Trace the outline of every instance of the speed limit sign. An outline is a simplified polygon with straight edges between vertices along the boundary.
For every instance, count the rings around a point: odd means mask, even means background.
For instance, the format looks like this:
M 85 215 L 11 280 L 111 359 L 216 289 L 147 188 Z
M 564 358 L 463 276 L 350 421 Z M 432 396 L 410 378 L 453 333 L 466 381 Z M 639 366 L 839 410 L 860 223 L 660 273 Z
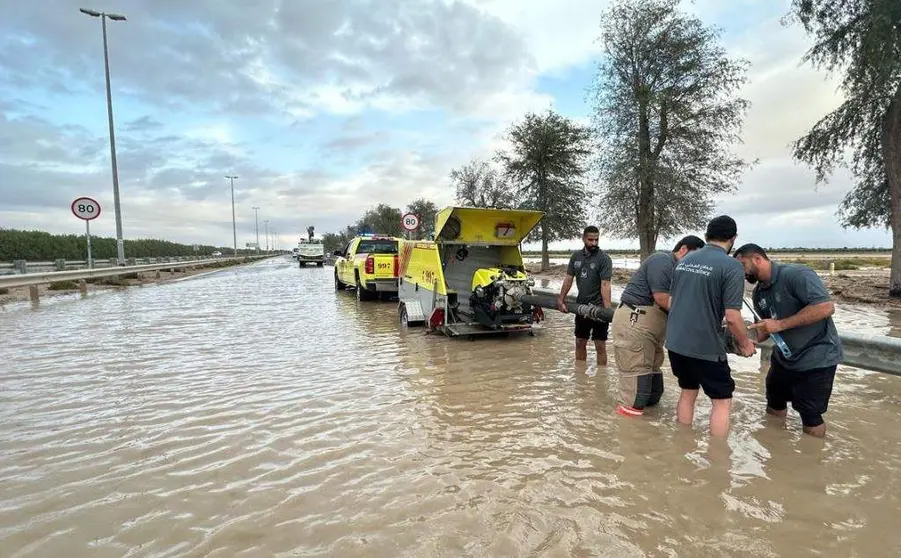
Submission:
M 412 213 L 408 213 L 402 216 L 402 224 L 405 230 L 409 231 L 413 231 L 419 228 L 419 219 L 418 215 Z
M 101 205 L 95 200 L 88 197 L 81 197 L 73 200 L 71 207 L 72 213 L 78 218 L 87 221 L 95 219 L 101 214 Z

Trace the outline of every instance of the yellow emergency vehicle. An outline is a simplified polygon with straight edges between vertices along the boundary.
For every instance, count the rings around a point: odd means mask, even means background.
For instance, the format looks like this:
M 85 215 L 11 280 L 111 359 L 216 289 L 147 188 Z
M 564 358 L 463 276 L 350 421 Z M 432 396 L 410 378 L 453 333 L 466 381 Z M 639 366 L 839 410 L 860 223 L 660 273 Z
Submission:
M 543 316 L 542 308 L 523 302 L 522 297 L 530 294 L 535 281 L 525 273 L 520 244 L 545 215 L 542 211 L 449 207 L 436 214 L 434 241 L 402 241 L 399 256 L 398 282 L 399 318 L 403 326 L 424 325 L 429 332 L 436 331 L 452 336 L 471 336 L 504 332 L 534 332 Z

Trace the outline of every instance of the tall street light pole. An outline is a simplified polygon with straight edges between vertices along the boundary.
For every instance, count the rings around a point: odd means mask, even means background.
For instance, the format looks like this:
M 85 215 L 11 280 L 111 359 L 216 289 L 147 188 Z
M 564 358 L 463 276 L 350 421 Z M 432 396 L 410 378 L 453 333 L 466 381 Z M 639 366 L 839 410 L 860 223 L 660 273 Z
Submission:
M 269 249 L 269 239 L 268 226 L 269 220 L 265 220 L 264 223 L 265 227 L 266 243 L 266 252 L 268 255 Z
M 233 180 L 239 177 L 233 175 L 226 175 L 225 178 L 229 179 L 231 184 L 231 202 L 232 206 L 233 228 L 234 255 L 236 258 L 237 256 L 236 226 L 235 221 L 234 196 L 234 189 Z
M 260 208 L 255 206 L 253 208 L 255 212 L 255 220 L 256 242 L 256 250 L 258 254 L 260 250 L 259 240 L 258 219 L 258 211 Z
M 102 22 L 102 29 L 105 67 L 106 95 L 107 102 L 113 187 L 117 242 L 117 265 L 124 265 L 125 261 L 124 246 L 118 178 L 113 116 L 112 107 L 109 63 L 106 18 L 116 21 L 126 21 L 126 16 L 101 12 L 82 8 L 78 11 L 92 17 L 99 17 Z

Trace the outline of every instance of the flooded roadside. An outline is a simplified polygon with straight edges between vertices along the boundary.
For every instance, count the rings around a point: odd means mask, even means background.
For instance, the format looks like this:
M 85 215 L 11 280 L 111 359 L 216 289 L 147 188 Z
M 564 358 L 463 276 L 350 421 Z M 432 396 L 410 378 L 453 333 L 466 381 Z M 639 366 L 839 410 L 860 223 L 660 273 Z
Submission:
M 398 328 L 394 303 L 358 303 L 351 293 L 334 293 L 329 268 L 298 268 L 289 261 L 274 260 L 178 282 L 14 308 L 0 315 L 0 479 L 0 556 L 556 556 L 897 556 L 901 543 L 894 519 L 901 500 L 901 379 L 842 367 L 827 416 L 831 431 L 826 441 L 802 437 L 795 413 L 783 429 L 763 417 L 763 385 L 758 358 L 732 358 L 737 385 L 733 433 L 727 445 L 710 444 L 702 426 L 710 407 L 702 401 L 694 430 L 673 424 L 677 391 L 670 373 L 660 410 L 638 421 L 613 414 L 615 368 L 579 367 L 572 362 L 572 318 L 548 311 L 547 328 L 535 337 L 462 341 Z M 898 316 L 839 306 L 838 326 L 898 332 Z

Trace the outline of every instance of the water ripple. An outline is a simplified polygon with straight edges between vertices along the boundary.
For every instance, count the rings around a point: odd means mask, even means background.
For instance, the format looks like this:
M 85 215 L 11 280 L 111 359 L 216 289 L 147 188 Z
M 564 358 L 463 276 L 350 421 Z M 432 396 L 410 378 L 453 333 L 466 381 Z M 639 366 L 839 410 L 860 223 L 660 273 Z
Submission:
M 671 374 L 660 409 L 637 421 L 612 413 L 616 384 L 613 368 L 573 365 L 571 319 L 550 312 L 546 330 L 537 336 L 467 342 L 398 329 L 394 303 L 357 303 L 351 293 L 334 293 L 330 268 L 299 269 L 286 260 L 272 260 L 173 283 L 64 298 L 10 308 L 0 316 L 0 420 L 0 556 L 557 556 L 784 556 L 803 548 L 813 554 L 887 556 L 901 553 L 901 539 L 892 519 L 901 502 L 901 379 L 843 367 L 827 417 L 831 431 L 826 441 L 802 437 L 795 413 L 783 428 L 764 418 L 763 378 L 756 359 L 735 359 L 734 431 L 727 445 L 710 441 L 704 431 L 710 405 L 702 400 L 694 430 L 673 424 L 677 391 Z M 893 325 L 890 317 L 842 307 L 839 325 L 882 334 Z

